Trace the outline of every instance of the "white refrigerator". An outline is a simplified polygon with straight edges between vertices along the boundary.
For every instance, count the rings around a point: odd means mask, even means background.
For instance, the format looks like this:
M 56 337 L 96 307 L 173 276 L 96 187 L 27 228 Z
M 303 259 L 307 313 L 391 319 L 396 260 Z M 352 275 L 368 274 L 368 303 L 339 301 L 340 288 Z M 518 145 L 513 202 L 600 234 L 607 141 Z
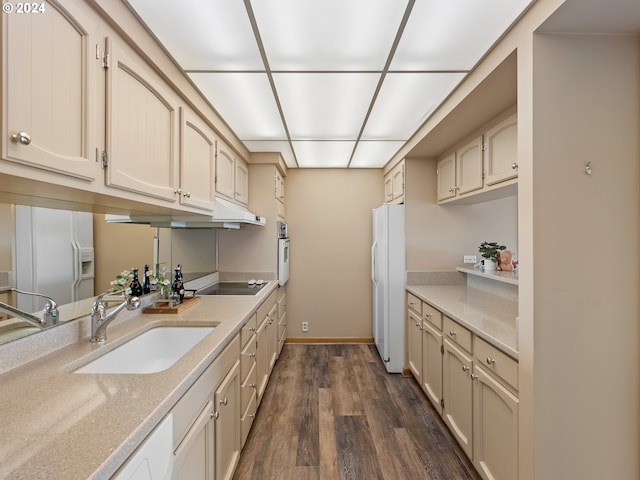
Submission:
M 405 293 L 405 242 L 404 205 L 384 204 L 373 211 L 372 229 L 373 237 L 371 252 L 371 271 L 373 287 L 373 335 L 376 346 L 389 373 L 401 373 L 404 365 L 405 325 L 404 319 Z

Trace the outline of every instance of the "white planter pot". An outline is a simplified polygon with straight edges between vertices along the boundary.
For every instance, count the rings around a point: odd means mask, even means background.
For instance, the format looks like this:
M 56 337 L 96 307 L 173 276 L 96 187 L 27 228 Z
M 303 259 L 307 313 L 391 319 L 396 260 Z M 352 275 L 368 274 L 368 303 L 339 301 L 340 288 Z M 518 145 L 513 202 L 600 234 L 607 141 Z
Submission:
M 484 264 L 484 270 L 487 271 L 495 271 L 497 266 L 497 262 L 488 259 L 485 259 L 483 260 Z

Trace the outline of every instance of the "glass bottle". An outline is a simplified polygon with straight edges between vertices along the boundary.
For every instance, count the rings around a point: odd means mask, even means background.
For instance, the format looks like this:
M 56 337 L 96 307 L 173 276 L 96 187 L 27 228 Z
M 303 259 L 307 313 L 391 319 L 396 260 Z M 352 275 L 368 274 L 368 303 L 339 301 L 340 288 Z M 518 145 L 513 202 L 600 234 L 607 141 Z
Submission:
M 184 290 L 183 279 L 181 270 L 181 266 L 179 263 L 176 267 L 174 281 L 172 286 L 172 290 L 178 295 L 179 299 L 180 304 L 184 299 Z
M 151 289 L 150 283 L 149 272 L 149 265 L 145 263 L 144 268 L 143 289 L 143 293 L 145 294 L 150 293 Z
M 143 288 L 139 281 L 138 276 L 138 269 L 136 268 L 132 268 L 132 278 L 130 286 L 131 291 L 131 295 L 136 296 L 141 296 L 143 293 Z

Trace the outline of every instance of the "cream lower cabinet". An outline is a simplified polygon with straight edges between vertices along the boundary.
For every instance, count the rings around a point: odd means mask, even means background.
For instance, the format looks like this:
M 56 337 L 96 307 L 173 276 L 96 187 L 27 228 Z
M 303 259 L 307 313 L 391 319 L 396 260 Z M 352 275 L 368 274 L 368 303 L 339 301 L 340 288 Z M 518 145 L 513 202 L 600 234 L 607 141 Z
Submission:
M 472 434 L 473 424 L 473 385 L 470 375 L 473 365 L 472 356 L 447 338 L 443 343 L 444 348 L 443 367 L 443 419 L 468 457 L 473 459 L 473 438 Z
M 422 388 L 433 405 L 436 410 L 442 415 L 442 387 L 443 371 L 442 367 L 443 359 L 443 339 L 442 332 L 435 328 L 428 322 L 424 320 L 422 334 Z
M 408 365 L 411 372 L 418 383 L 418 384 L 422 384 L 422 368 L 423 364 L 422 359 L 423 352 L 422 345 L 422 337 L 423 333 L 422 320 L 421 316 L 410 309 L 407 312 L 407 327 L 408 340 L 407 344 L 408 350 Z
M 278 310 L 277 315 L 277 337 L 278 341 L 277 350 L 277 356 L 279 357 L 283 347 L 286 340 L 286 327 L 287 323 L 286 316 L 286 286 L 278 286 L 277 293 L 277 306 Z
M 74 178 L 92 182 L 101 175 L 100 166 L 96 161 L 96 149 L 103 149 L 103 134 L 96 119 L 104 116 L 104 86 L 99 83 L 103 74 L 101 58 L 96 58 L 96 47 L 103 43 L 98 37 L 99 21 L 89 8 L 78 2 L 67 2 L 64 7 L 57 2 L 44 2 L 45 13 L 19 14 L 3 14 L 3 39 L 2 43 L 3 69 L 2 108 L 3 112 L 2 133 L 2 161 L 27 167 L 20 173 L 27 178 L 33 178 L 33 173 L 41 169 L 60 174 L 60 182 L 64 184 L 66 179 Z
M 257 319 L 257 313 L 254 313 L 244 325 L 241 331 L 241 352 L 240 356 L 241 400 L 241 445 L 244 445 L 256 415 L 257 405 L 256 393 L 257 389 L 257 346 L 256 341 Z
M 275 322 L 276 302 L 276 292 L 273 292 L 258 309 L 257 314 L 257 320 L 258 324 L 256 336 L 257 348 L 257 404 L 259 405 L 263 396 L 270 374 L 272 366 L 275 362 L 276 350 L 276 337 L 277 323 Z
M 173 423 L 174 469 L 172 477 L 175 480 L 193 479 L 220 480 L 231 478 L 238 462 L 240 451 L 240 366 L 238 358 L 240 353 L 240 338 L 236 336 L 178 402 L 172 410 Z

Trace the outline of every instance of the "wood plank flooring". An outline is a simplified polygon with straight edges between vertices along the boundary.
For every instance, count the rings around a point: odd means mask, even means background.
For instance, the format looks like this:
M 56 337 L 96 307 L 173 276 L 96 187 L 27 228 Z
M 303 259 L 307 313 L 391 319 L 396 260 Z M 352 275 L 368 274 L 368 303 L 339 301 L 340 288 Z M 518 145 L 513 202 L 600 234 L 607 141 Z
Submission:
M 479 480 L 478 475 L 418 386 L 414 379 L 386 373 L 374 345 L 312 345 L 286 344 L 274 369 L 233 480 Z

